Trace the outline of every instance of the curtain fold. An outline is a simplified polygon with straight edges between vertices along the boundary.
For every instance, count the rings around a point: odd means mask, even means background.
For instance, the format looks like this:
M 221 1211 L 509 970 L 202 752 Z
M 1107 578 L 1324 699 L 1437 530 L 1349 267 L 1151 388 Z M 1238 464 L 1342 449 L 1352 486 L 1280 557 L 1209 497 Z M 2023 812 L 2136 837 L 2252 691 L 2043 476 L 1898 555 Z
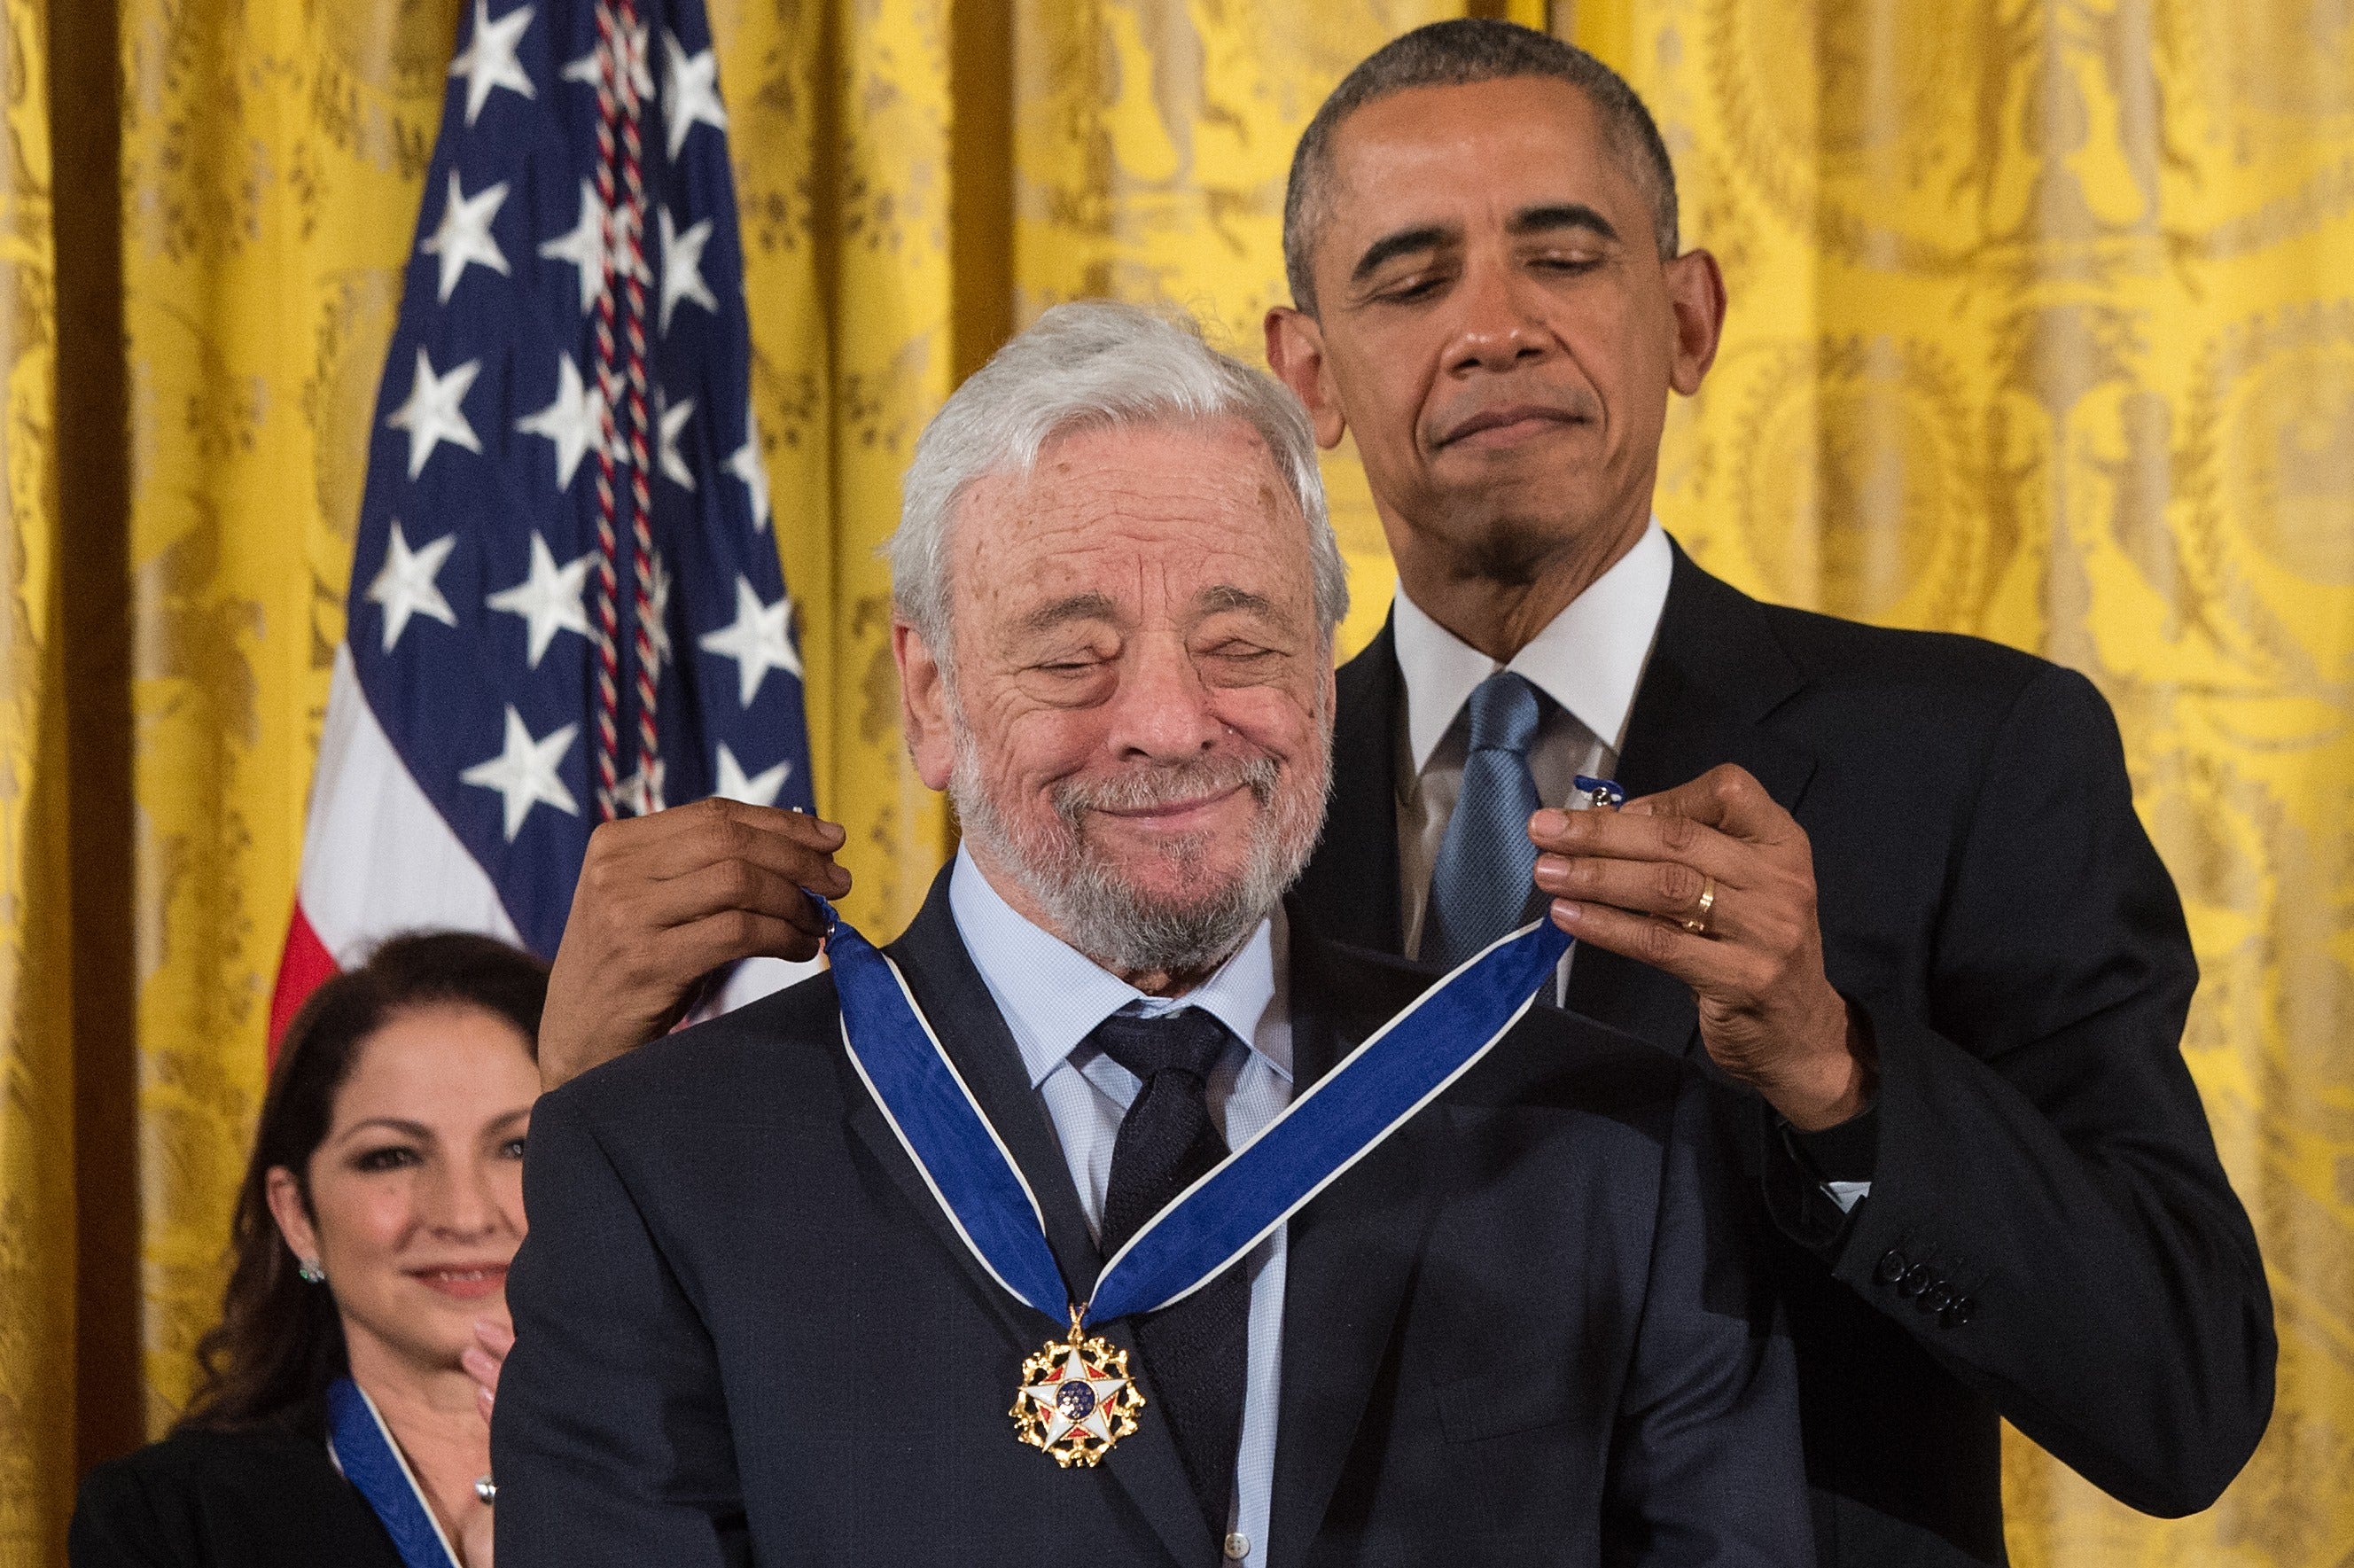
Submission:
M 0 16 L 0 126 L 6 142 L 0 174 L 0 478 L 6 514 L 0 524 L 0 1025 L 6 1031 L 0 1063 L 0 1562 L 30 1563 L 58 1557 L 75 1457 L 73 1359 L 76 1299 L 75 1100 L 68 842 L 70 810 L 59 552 L 67 547 L 56 476 L 57 332 L 46 0 L 5 0 Z
M 1338 77 L 1384 38 L 1445 14 L 1550 22 L 1622 68 L 1656 107 L 1680 165 L 1686 238 L 1723 260 L 1734 303 L 1724 350 L 1702 396 L 1672 410 L 1658 509 L 1706 565 L 1756 593 L 1868 620 L 1993 636 L 2085 670 L 2117 706 L 2143 814 L 2182 887 L 2205 975 L 2185 1047 L 2272 1267 L 2283 1341 L 2280 1414 L 2252 1470 L 2209 1515 L 2169 1525 L 2130 1516 L 2017 1440 L 2006 1458 L 2013 1555 L 2022 1563 L 2336 1565 L 2354 1548 L 2354 1078 L 2348 779 L 2354 756 L 2354 13 L 2326 0 L 1999 0 L 1962 9 L 1914 0 L 711 0 L 743 220 L 756 411 L 804 661 L 818 800 L 849 827 L 854 919 L 885 931 L 912 915 L 954 832 L 901 751 L 882 544 L 916 433 L 960 378 L 1051 302 L 1094 293 L 1186 307 L 1256 363 L 1261 313 L 1282 297 L 1280 196 L 1294 139 Z M 158 1430 L 188 1392 L 191 1347 L 216 1310 L 228 1204 L 263 1081 L 263 1027 L 347 578 L 367 432 L 462 0 L 0 0 L 0 364 L 7 406 L 0 443 L 0 1011 L 8 1029 L 0 1128 L 0 1563 L 58 1561 L 77 1463 L 121 1444 L 110 1401 L 135 1390 Z M 1353 452 L 1326 462 L 1355 597 L 1344 652 L 1381 624 L 1394 579 Z M 50 24 L 102 35 L 117 90 L 50 90 Z M 68 219 L 101 217 L 118 260 Z
M 440 110 L 459 7 L 453 0 L 291 5 L 262 0 L 121 0 L 122 268 L 128 368 L 137 1072 L 143 1371 L 150 1431 L 168 1424 L 190 1391 L 194 1342 L 217 1315 L 228 1213 L 264 1081 L 267 1004 L 299 866 L 305 798 L 343 609 L 373 407 Z

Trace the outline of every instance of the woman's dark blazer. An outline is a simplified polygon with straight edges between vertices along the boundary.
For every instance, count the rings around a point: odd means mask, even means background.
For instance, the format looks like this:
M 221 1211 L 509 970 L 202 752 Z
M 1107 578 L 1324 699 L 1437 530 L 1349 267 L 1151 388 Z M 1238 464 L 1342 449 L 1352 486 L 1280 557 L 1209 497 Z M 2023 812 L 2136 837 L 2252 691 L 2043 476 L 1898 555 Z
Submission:
M 69 1559 L 73 1568 L 403 1568 L 397 1550 L 366 1501 L 332 1464 L 323 1431 L 185 1432 L 96 1467 L 82 1484 L 69 1534 Z

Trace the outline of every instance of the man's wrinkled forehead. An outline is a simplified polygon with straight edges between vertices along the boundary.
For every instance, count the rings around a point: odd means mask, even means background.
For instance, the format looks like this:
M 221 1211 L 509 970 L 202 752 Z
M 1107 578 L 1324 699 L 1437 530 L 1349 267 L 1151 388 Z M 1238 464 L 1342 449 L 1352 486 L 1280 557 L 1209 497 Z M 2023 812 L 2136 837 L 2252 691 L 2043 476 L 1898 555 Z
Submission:
M 1012 619 L 1013 630 L 1035 636 L 1046 636 L 1070 626 L 1089 623 L 1121 626 L 1130 619 L 1131 610 L 1112 595 L 1097 590 L 1060 593 L 1048 590 L 1034 602 L 1016 611 Z M 1223 613 L 1238 613 L 1269 620 L 1287 620 L 1285 608 L 1268 596 L 1231 583 L 1214 582 L 1204 585 L 1173 608 L 1197 620 Z
M 960 502 L 955 534 L 960 590 L 987 589 L 1029 630 L 1044 631 L 1075 620 L 1105 618 L 1118 610 L 1115 595 L 1147 573 L 1209 613 L 1221 609 L 1272 610 L 1290 575 L 1309 569 L 1307 531 L 1298 503 L 1257 433 L 1236 420 L 1203 425 L 1105 427 L 1076 431 L 1049 442 L 1027 471 L 1004 471 L 976 480 Z

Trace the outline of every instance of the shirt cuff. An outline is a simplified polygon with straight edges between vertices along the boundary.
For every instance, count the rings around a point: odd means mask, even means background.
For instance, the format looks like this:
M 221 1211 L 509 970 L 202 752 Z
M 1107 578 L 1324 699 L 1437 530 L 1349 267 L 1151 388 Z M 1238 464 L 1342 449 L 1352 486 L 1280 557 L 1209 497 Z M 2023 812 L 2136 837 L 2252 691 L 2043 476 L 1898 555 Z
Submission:
M 1870 1195 L 1877 1149 L 1877 1111 L 1871 1108 L 1840 1126 L 1814 1133 L 1804 1133 L 1761 1104 L 1770 1120 L 1769 1139 L 1777 1133 L 1785 1159 L 1767 1160 L 1767 1204 L 1787 1234 L 1826 1258 L 1835 1255 L 1851 1224 L 1858 1206 Z
M 1786 1125 L 1786 1133 L 1801 1162 L 1826 1184 L 1836 1186 L 1860 1183 L 1868 1189 L 1875 1171 L 1878 1143 L 1878 1123 L 1876 1105 L 1847 1121 L 1819 1131 L 1805 1132 Z
M 1826 1181 L 1820 1184 L 1826 1193 L 1843 1213 L 1851 1213 L 1858 1203 L 1870 1195 L 1872 1183 L 1868 1181 Z

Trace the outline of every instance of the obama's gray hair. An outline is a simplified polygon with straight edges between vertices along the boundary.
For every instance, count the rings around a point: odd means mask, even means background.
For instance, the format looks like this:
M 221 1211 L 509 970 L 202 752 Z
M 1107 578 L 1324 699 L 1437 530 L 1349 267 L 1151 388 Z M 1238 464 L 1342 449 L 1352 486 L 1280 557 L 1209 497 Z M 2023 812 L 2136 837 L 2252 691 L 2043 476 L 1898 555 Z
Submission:
M 949 545 L 955 513 L 970 486 L 985 477 L 1028 475 L 1044 448 L 1057 436 L 1078 430 L 1237 418 L 1263 440 L 1304 518 L 1312 567 L 1315 609 L 1328 641 L 1349 607 L 1345 567 L 1331 524 L 1311 428 L 1297 398 L 1272 377 L 1209 345 L 1193 322 L 1107 301 L 1055 305 L 1004 346 L 951 396 L 924 430 L 904 481 L 901 522 L 885 547 L 892 568 L 894 609 L 941 656 L 949 651 Z

